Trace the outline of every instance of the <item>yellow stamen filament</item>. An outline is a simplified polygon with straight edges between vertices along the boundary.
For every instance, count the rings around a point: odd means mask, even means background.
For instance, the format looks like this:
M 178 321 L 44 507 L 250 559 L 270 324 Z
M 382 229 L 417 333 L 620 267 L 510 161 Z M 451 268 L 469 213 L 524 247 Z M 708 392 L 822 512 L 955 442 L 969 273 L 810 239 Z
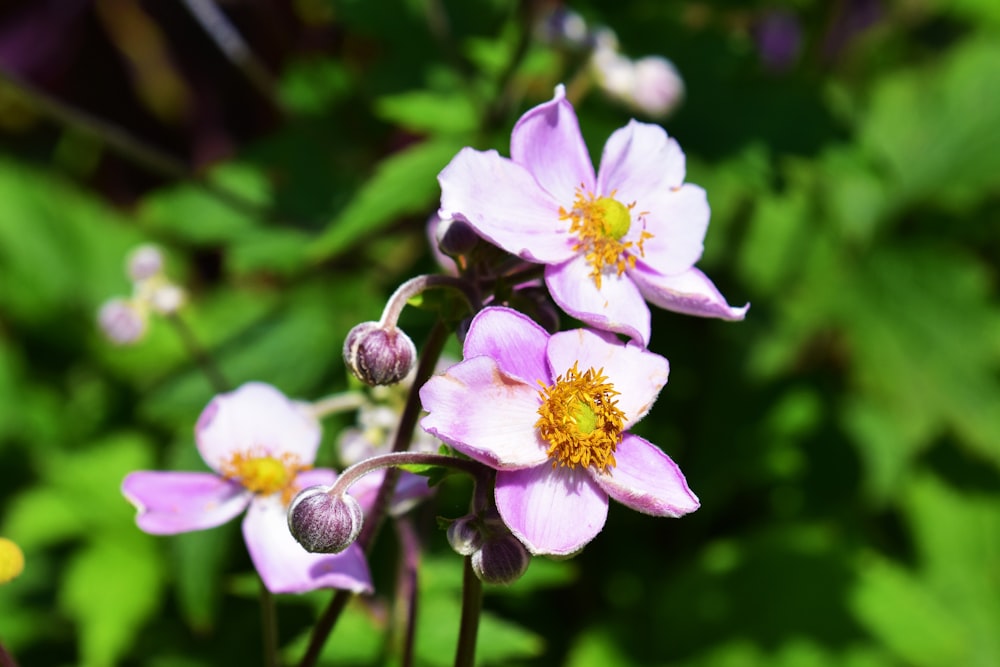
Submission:
M 576 362 L 574 366 L 558 378 L 550 387 L 539 381 L 543 388 L 539 393 L 542 403 L 538 410 L 539 418 L 535 425 L 540 435 L 549 445 L 547 452 L 554 466 L 579 467 L 593 466 L 597 471 L 608 471 L 616 465 L 614 454 L 621 439 L 625 416 L 613 398 L 619 394 L 603 374 L 603 369 L 589 369 L 581 374 Z
M 644 229 L 635 241 L 621 241 L 630 230 L 635 202 L 626 206 L 614 198 L 615 192 L 606 197 L 596 197 L 590 192 L 584 193 L 582 188 L 577 188 L 575 201 L 571 210 L 560 207 L 560 220 L 570 220 L 569 232 L 577 237 L 578 241 L 573 246 L 574 251 L 583 252 L 592 269 L 591 275 L 600 290 L 602 275 L 606 269 L 613 269 L 619 277 L 627 269 L 634 268 L 636 261 L 635 251 L 640 257 L 644 255 L 643 242 L 654 236 Z M 645 213 L 639 213 L 637 219 L 641 222 Z
M 298 490 L 295 484 L 295 479 L 299 472 L 310 469 L 310 465 L 302 465 L 295 454 L 284 454 L 277 456 L 250 451 L 235 453 L 232 458 L 221 466 L 220 472 L 224 477 L 240 483 L 247 489 L 259 495 L 269 495 L 280 492 L 283 503 L 287 504 Z

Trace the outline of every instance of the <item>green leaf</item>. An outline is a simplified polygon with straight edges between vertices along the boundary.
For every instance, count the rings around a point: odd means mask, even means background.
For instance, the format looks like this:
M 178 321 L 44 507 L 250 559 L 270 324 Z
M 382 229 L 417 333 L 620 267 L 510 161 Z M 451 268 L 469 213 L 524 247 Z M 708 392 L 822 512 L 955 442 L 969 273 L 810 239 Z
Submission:
M 371 178 L 367 181 L 315 242 L 310 253 L 311 259 L 318 261 L 340 254 L 365 237 L 374 234 L 403 216 L 422 213 L 429 214 L 435 209 L 439 191 L 436 177 L 464 144 L 455 138 L 440 137 L 425 141 L 393 154 L 380 162 Z
M 228 163 L 215 169 L 207 179 L 208 185 L 181 184 L 155 192 L 144 199 L 139 211 L 139 218 L 152 229 L 193 243 L 210 244 L 239 239 L 260 223 L 271 200 L 271 189 L 264 175 L 253 166 Z
M 375 105 L 375 112 L 378 117 L 417 133 L 451 134 L 470 133 L 478 127 L 478 111 L 466 95 L 458 91 L 444 91 L 416 90 L 403 93 L 384 96 L 377 99 Z
M 348 70 L 344 62 L 327 58 L 315 58 L 308 60 L 300 60 L 287 65 L 280 84 L 280 98 L 289 109 L 302 114 L 318 114 L 327 110 L 340 99 L 349 95 L 351 82 Z
M 116 664 L 127 651 L 144 624 L 157 608 L 162 590 L 161 579 L 162 565 L 155 539 L 136 530 L 131 539 L 95 539 L 71 557 L 59 595 L 59 606 L 79 627 L 80 666 L 85 667 L 104 667 Z
M 920 667 L 939 667 L 943 665 L 969 665 L 968 634 L 961 619 L 955 617 L 953 610 L 936 598 L 917 577 L 888 559 L 872 554 L 859 563 L 859 579 L 849 601 L 857 618 L 881 641 L 907 663 Z
M 962 42 L 942 59 L 931 60 L 934 64 L 889 75 L 874 88 L 870 110 L 860 131 L 860 143 L 888 167 L 899 191 L 899 203 L 927 200 L 935 196 L 963 205 L 975 203 L 1000 183 L 1000 134 L 995 130 L 1000 124 L 1000 88 L 993 84 L 1000 55 L 1000 47 L 994 37 L 983 37 Z
M 123 264 L 127 248 L 138 243 L 141 238 L 119 213 L 89 194 L 58 178 L 11 161 L 0 159 L 0 200 L 3 204 L 0 220 L 0 305 L 6 317 L 31 321 L 39 321 L 81 306 L 96 314 L 96 306 L 107 298 L 128 288 Z

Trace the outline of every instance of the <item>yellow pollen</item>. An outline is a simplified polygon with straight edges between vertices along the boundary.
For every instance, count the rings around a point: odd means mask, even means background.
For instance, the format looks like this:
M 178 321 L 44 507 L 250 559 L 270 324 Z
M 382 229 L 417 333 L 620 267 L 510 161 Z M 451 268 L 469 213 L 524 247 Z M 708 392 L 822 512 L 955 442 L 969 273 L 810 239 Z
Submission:
M 540 382 L 543 388 L 539 393 L 542 403 L 538 410 L 539 418 L 535 425 L 541 436 L 549 445 L 547 452 L 554 466 L 581 467 L 593 466 L 597 471 L 608 471 L 616 465 L 614 454 L 621 439 L 625 416 L 613 398 L 619 394 L 603 374 L 603 368 L 596 371 L 592 368 L 581 374 L 577 362 L 573 367 L 558 377 L 552 386 Z
M 615 192 L 606 197 L 595 197 L 593 193 L 584 193 L 582 187 L 577 189 L 575 199 L 571 210 L 560 207 L 560 220 L 570 220 L 569 232 L 578 238 L 573 247 L 574 251 L 582 251 L 591 267 L 591 274 L 597 287 L 601 288 L 601 278 L 606 268 L 613 269 L 619 277 L 626 270 L 634 267 L 636 260 L 635 252 L 644 257 L 643 242 L 654 236 L 644 229 L 634 241 L 622 241 L 631 228 L 633 203 L 626 206 L 614 198 Z M 637 219 L 642 222 L 644 213 L 638 213 Z
M 300 464 L 298 457 L 293 454 L 284 454 L 279 457 L 251 452 L 237 452 L 221 466 L 221 474 L 227 478 L 240 483 L 247 489 L 257 494 L 268 495 L 281 492 L 283 501 L 286 505 L 298 490 L 294 484 L 297 474 L 302 471 L 307 470 L 312 466 Z

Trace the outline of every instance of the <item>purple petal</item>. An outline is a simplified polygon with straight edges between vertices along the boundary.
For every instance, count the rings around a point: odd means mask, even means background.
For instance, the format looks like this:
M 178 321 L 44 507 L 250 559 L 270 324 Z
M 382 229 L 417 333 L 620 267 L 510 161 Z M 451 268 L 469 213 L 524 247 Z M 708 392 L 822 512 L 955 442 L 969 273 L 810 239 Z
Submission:
M 242 525 L 244 538 L 253 563 L 268 590 L 274 593 L 300 593 L 320 588 L 337 588 L 362 593 L 372 591 L 371 577 L 363 553 L 358 545 L 354 544 L 341 554 L 315 554 L 305 551 L 289 532 L 286 515 L 287 507 L 280 502 L 276 496 L 263 497 L 257 496 L 252 502 Z
M 420 390 L 421 405 L 430 413 L 422 419 L 421 425 L 426 431 L 474 459 L 498 469 L 512 469 L 534 466 L 546 460 L 546 447 L 534 427 L 538 414 L 540 388 L 504 374 L 493 360 L 484 356 L 470 359 L 451 367 L 445 374 L 432 377 Z
M 552 100 L 532 108 L 521 117 L 513 129 L 511 140 L 511 156 L 514 162 L 524 166 L 544 189 L 566 208 L 571 208 L 578 188 L 593 192 L 595 181 L 593 166 L 579 127 L 573 107 L 566 98 L 564 86 L 558 85 Z
M 618 402 L 618 408 L 624 412 L 626 429 L 646 415 L 667 381 L 669 365 L 665 358 L 632 343 L 626 345 L 609 335 L 583 329 L 578 329 L 554 334 L 550 340 L 547 355 L 552 368 L 553 376 L 564 374 L 576 362 L 581 373 L 591 368 L 603 371 L 620 395 L 615 397 Z
M 567 223 L 559 219 L 560 203 L 538 185 L 533 176 L 523 167 L 493 151 L 480 152 L 466 147 L 460 151 L 438 176 L 442 192 L 439 216 L 443 218 L 459 218 L 464 220 L 481 236 L 501 248 L 526 260 L 545 264 L 564 261 L 573 254 Z
M 617 464 L 609 474 L 592 472 L 595 480 L 606 493 L 619 502 L 639 512 L 659 516 L 679 517 L 695 510 L 701 505 L 698 498 L 691 492 L 681 471 L 673 461 L 658 448 L 642 438 L 631 434 L 626 434 L 615 455 Z
M 709 224 L 710 210 L 704 190 L 697 186 L 686 184 L 676 189 L 666 189 L 653 193 L 638 203 L 636 208 L 645 212 L 645 228 L 653 237 L 643 240 L 642 253 L 632 252 L 645 265 L 662 274 L 670 275 L 680 273 L 692 267 L 701 257 L 703 250 L 703 241 Z M 641 225 L 634 225 L 630 232 L 643 229 Z
M 607 517 L 608 497 L 585 470 L 556 467 L 546 463 L 529 469 L 513 471 L 501 471 L 497 473 L 495 495 L 498 510 L 503 520 L 513 533 L 533 554 L 554 555 L 570 555 L 580 550 L 601 531 Z
M 293 402 L 271 385 L 253 382 L 245 384 L 234 391 L 216 396 L 203 411 L 196 425 L 195 433 L 198 449 L 206 463 L 217 471 L 237 453 L 281 457 L 289 455 L 297 456 L 301 464 L 310 464 L 314 461 L 321 437 L 320 425 L 302 404 Z
M 614 132 L 606 143 L 602 155 L 597 184 L 597 192 L 608 197 L 615 190 L 615 197 L 626 204 L 637 201 L 642 211 L 649 209 L 643 205 L 646 198 L 660 191 L 676 188 L 682 184 L 685 174 L 685 157 L 678 144 L 659 126 L 631 120 L 628 125 Z
M 154 471 L 137 471 L 127 475 L 122 484 L 121 490 L 126 499 L 138 509 L 137 524 L 142 531 L 153 534 L 174 534 L 216 527 L 231 520 L 245 509 L 252 496 L 242 486 L 211 473 Z
M 651 303 L 659 307 L 679 313 L 705 317 L 713 317 L 728 320 L 742 320 L 749 307 L 749 303 L 737 308 L 729 306 L 725 299 L 706 276 L 695 267 L 675 275 L 662 275 L 650 270 L 640 262 L 629 274 L 645 298 Z
M 297 474 L 294 483 L 298 490 L 314 486 L 332 486 L 336 480 L 337 476 L 336 472 L 331 469 L 325 468 L 315 468 L 302 471 Z
M 619 276 L 612 274 L 602 276 L 602 284 L 599 291 L 591 275 L 591 268 L 582 254 L 559 266 L 547 266 L 545 270 L 545 280 L 554 301 L 569 315 L 595 328 L 624 334 L 641 342 L 643 346 L 648 344 L 650 333 L 650 313 L 639 291 L 626 274 Z
M 549 382 L 550 378 L 545 360 L 545 352 L 549 335 L 542 327 L 520 312 L 508 308 L 492 307 L 479 312 L 472 321 L 464 343 L 463 356 L 468 359 L 478 356 L 487 356 L 495 360 L 498 366 L 504 373 L 522 380 L 533 386 L 538 380 Z

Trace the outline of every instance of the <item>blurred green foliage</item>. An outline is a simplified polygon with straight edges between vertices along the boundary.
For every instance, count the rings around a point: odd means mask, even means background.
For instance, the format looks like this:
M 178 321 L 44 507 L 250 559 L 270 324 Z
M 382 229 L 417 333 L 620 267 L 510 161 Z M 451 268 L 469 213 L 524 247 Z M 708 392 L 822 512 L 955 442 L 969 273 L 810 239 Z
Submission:
M 686 103 L 663 124 L 688 154 L 688 180 L 705 187 L 714 212 L 702 265 L 733 303 L 753 302 L 746 322 L 731 325 L 654 311 L 652 349 L 671 359 L 672 379 L 639 431 L 677 459 L 704 506 L 681 521 L 656 520 L 613 507 L 606 530 L 578 557 L 564 562 L 534 561 L 526 578 L 507 589 L 488 588 L 478 654 L 482 664 L 710 667 L 1000 667 L 1000 182 L 1000 14 L 994 1 L 718 3 L 588 0 L 572 5 L 589 23 L 611 25 L 628 55 L 661 54 L 673 60 L 687 83 Z M 109 149 L 72 126 L 52 124 L 3 83 L 0 109 L 9 149 L 0 158 L 0 533 L 21 545 L 28 565 L 19 579 L 0 587 L 0 641 L 25 665 L 188 667 L 260 663 L 255 589 L 237 526 L 165 539 L 140 533 L 118 488 L 125 473 L 139 468 L 201 469 L 191 428 L 213 391 L 166 322 L 156 321 L 140 345 L 114 349 L 96 331 L 95 314 L 102 301 L 128 290 L 122 259 L 137 242 L 154 241 L 167 250 L 169 272 L 191 291 L 185 319 L 232 383 L 265 380 L 293 396 L 315 399 L 346 386 L 339 348 L 353 323 L 376 318 L 394 285 L 433 266 L 423 227 L 439 196 L 435 176 L 462 145 L 506 151 L 509 131 L 521 111 L 550 97 L 553 85 L 577 76 L 581 58 L 535 39 L 524 23 L 531 1 L 321 1 L 296 3 L 302 15 L 336 29 L 345 42 L 335 53 L 294 52 L 279 70 L 276 96 L 287 113 L 275 127 L 183 181 L 172 179 L 115 204 L 91 171 Z M 457 632 L 461 559 L 449 553 L 433 516 L 463 513 L 463 489 L 445 484 L 440 497 L 416 517 L 427 533 L 421 576 L 417 664 L 449 665 Z M 378 596 L 353 603 L 325 649 L 326 665 L 391 663 L 393 538 L 388 534 L 372 556 Z M 278 597 L 283 655 L 294 663 L 328 594 Z M 581 126 L 596 159 L 607 135 L 631 116 L 593 90 L 577 103 Z M 793 18 L 797 46 L 781 67 L 766 66 L 757 29 L 774 11 Z M 335 463 L 334 443 L 347 418 L 329 420 L 320 463 Z M 409 311 L 402 322 L 419 343 L 431 323 L 428 315 Z

